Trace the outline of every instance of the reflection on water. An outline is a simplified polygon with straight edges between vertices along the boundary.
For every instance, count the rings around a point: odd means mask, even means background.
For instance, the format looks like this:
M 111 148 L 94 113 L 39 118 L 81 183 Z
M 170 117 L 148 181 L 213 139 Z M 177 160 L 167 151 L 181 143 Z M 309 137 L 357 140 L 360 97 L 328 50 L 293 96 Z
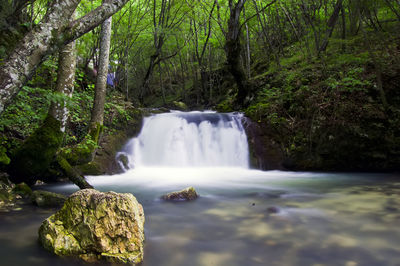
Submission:
M 144 265 L 321 265 L 343 265 L 347 266 L 364 265 L 400 265 L 400 176 L 373 174 L 335 174 L 268 172 L 228 168 L 172 169 L 168 168 L 148 169 L 134 169 L 120 176 L 89 177 L 90 182 L 101 191 L 132 192 L 144 206 L 146 218 L 145 230 L 146 240 Z M 36 233 L 41 221 L 53 211 L 29 209 L 24 212 L 0 215 L 0 252 L 4 265 L 69 265 L 72 261 L 57 258 L 46 253 L 36 244 Z M 201 196 L 195 202 L 164 203 L 159 198 L 163 193 L 189 186 L 194 186 Z M 56 192 L 71 192 L 77 189 L 71 185 L 46 186 L 45 188 Z

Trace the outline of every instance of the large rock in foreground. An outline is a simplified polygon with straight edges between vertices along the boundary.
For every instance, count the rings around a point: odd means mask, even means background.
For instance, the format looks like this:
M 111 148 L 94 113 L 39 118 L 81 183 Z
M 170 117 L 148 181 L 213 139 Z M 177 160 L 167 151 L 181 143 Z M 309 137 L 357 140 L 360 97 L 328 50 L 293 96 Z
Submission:
M 60 256 L 76 256 L 88 261 L 104 259 L 111 262 L 135 264 L 140 263 L 143 259 L 143 255 L 144 233 L 143 228 L 145 219 L 142 207 L 133 195 L 126 193 L 122 194 L 113 192 L 102 193 L 92 189 L 85 189 L 72 194 L 66 201 L 62 208 L 55 214 L 46 219 L 41 226 L 39 230 L 39 240 L 46 249 Z

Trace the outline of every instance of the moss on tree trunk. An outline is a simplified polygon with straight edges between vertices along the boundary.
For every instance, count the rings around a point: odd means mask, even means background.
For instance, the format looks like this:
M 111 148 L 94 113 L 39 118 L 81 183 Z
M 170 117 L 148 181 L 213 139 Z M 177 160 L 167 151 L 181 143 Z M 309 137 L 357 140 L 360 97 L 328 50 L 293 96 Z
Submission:
M 16 152 L 12 157 L 9 167 L 9 172 L 11 175 L 11 180 L 16 183 L 24 182 L 30 185 L 34 184 L 40 177 L 41 174 L 49 167 L 63 140 L 63 132 L 61 132 L 61 122 L 50 115 L 48 115 L 43 124 L 38 130 L 34 132 Z

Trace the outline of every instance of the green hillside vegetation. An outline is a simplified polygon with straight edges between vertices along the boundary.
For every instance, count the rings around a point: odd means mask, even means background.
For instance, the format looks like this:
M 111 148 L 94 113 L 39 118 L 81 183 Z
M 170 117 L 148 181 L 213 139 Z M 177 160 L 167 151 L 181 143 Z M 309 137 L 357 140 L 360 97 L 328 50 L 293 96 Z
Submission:
M 100 139 L 93 138 L 90 128 L 100 58 L 101 32 L 100 27 L 96 27 L 76 40 L 76 65 L 73 97 L 55 91 L 59 66 L 57 53 L 79 25 L 66 30 L 62 28 L 32 71 L 33 76 L 16 87 L 17 95 L 13 97 L 7 95 L 6 76 L 10 74 L 6 68 L 27 35 L 37 30 L 52 10 L 48 1 L 26 1 L 8 0 L 0 5 L 0 74 L 2 91 L 0 107 L 7 107 L 0 114 L 0 164 L 3 171 L 13 171 L 13 160 L 27 138 L 36 132 L 45 120 L 52 103 L 69 110 L 66 128 L 60 145 L 49 155 L 53 166 L 59 154 L 73 166 L 79 164 L 83 175 L 88 168 L 87 163 L 77 163 L 76 153 L 80 148 L 92 154 L 106 146 L 108 137 L 123 133 L 133 137 L 143 114 L 148 114 L 149 108 L 192 110 L 212 109 L 225 112 L 238 111 L 243 112 L 262 129 L 264 135 L 276 144 L 282 155 L 282 167 L 293 170 L 366 171 L 387 171 L 398 170 L 400 162 L 400 3 L 395 0 L 296 0 L 263 1 L 259 0 L 182 1 L 154 0 L 120 1 L 122 8 L 113 15 L 108 73 L 115 75 L 114 84 L 107 87 L 103 121 L 98 131 Z M 100 1 L 81 0 L 75 11 L 75 17 L 79 18 L 103 5 Z M 60 168 L 44 166 L 43 176 L 60 176 Z

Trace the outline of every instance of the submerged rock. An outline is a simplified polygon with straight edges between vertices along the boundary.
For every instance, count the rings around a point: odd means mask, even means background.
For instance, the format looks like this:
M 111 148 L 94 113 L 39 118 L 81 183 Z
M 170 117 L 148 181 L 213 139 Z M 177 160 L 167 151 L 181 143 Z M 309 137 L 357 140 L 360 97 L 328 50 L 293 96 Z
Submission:
M 143 251 L 144 233 L 143 228 L 145 219 L 142 206 L 132 194 L 110 192 L 104 193 L 91 189 L 85 189 L 72 194 L 67 200 L 60 211 L 51 216 L 44 221 L 39 230 L 39 240 L 46 249 L 60 256 L 76 256 L 88 261 L 104 259 L 111 262 L 135 264 L 140 263 L 143 259 Z
M 129 165 L 129 159 L 126 154 L 122 153 L 119 153 L 116 157 L 117 162 L 118 162 L 123 170 L 126 171 L 130 168 Z
M 196 191 L 193 187 L 189 187 L 180 191 L 168 193 L 168 194 L 162 196 L 161 198 L 165 200 L 172 201 L 189 201 L 194 200 L 199 197 L 199 196 Z
M 270 207 L 268 207 L 267 210 L 267 212 L 271 214 L 275 214 L 280 212 L 279 208 L 278 208 L 274 206 Z
M 51 192 L 41 190 L 37 190 L 32 192 L 31 199 L 32 203 L 40 207 L 61 207 L 64 203 L 66 201 L 67 197 L 63 195 Z

